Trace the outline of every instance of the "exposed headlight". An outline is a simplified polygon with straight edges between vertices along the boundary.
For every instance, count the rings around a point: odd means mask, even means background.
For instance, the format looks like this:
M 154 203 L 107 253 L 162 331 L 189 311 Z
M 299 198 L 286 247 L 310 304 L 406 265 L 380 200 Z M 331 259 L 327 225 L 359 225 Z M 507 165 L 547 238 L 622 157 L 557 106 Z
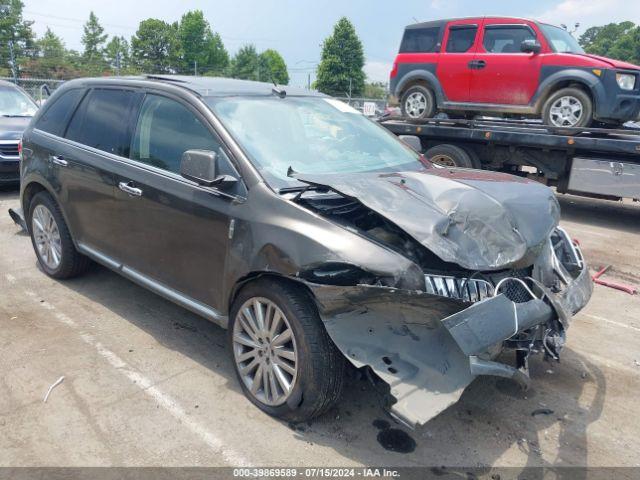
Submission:
M 635 86 L 635 79 L 636 79 L 635 75 L 630 74 L 616 73 L 616 80 L 620 88 L 624 90 L 633 90 Z

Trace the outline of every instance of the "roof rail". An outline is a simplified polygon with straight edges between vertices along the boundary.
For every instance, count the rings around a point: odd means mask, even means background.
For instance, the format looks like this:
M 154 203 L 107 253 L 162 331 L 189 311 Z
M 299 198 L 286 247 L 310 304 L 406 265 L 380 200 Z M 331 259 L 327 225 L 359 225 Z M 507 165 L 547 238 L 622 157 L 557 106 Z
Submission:
M 188 83 L 184 80 L 180 79 L 167 75 L 143 74 L 144 78 L 151 80 L 158 80 L 171 82 L 180 83 Z

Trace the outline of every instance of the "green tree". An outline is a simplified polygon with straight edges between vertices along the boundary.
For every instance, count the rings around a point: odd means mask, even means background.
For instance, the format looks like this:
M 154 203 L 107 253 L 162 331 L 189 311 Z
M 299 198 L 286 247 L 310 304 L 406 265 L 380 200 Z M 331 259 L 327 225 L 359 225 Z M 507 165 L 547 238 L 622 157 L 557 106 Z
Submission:
M 197 67 L 198 72 L 202 73 L 219 74 L 224 73 L 229 63 L 229 57 L 219 34 L 213 32 L 201 10 L 190 11 L 183 15 L 178 27 L 178 38 L 180 46 L 181 60 L 180 71 L 187 73 L 193 73 Z
M 254 45 L 246 45 L 241 47 L 234 57 L 231 66 L 231 76 L 234 78 L 250 80 L 258 80 L 259 76 L 258 70 L 259 68 L 259 57 Z
M 108 35 L 104 33 L 104 29 L 100 24 L 96 15 L 91 10 L 89 20 L 85 23 L 83 28 L 84 32 L 82 38 L 82 43 L 84 47 L 83 57 L 86 64 L 87 71 L 92 74 L 97 74 L 102 72 L 106 66 L 104 55 L 104 45 Z
M 364 87 L 363 96 L 367 98 L 378 99 L 385 99 L 387 96 L 387 85 L 382 82 L 366 82 Z
M 287 85 L 289 81 L 289 77 L 285 61 L 281 55 L 276 50 L 268 49 L 260 54 L 258 60 L 258 72 L 260 81 L 269 82 L 274 82 L 283 85 Z
M 640 28 L 630 21 L 626 21 L 618 23 L 612 23 L 602 26 L 595 26 L 588 29 L 580 36 L 579 41 L 580 45 L 589 53 L 604 56 L 635 63 L 640 63 Z
M 123 36 L 114 36 L 107 44 L 104 51 L 106 61 L 113 70 L 117 73 L 123 73 L 128 71 L 130 67 L 130 50 L 128 41 Z
M 7 75 L 13 75 L 20 76 L 21 72 L 21 65 L 30 58 L 35 58 L 37 54 L 37 49 L 33 32 L 31 28 L 32 21 L 23 20 L 23 11 L 24 5 L 21 0 L 0 0 L 0 73 Z M 13 52 L 14 63 L 11 62 Z
M 344 96 L 350 93 L 354 96 L 361 95 L 364 89 L 365 79 L 364 68 L 364 54 L 362 44 L 356 33 L 354 25 L 344 16 L 335 25 L 332 35 L 325 39 L 322 50 L 320 64 L 318 65 L 316 85 L 317 89 L 330 95 Z
M 178 27 L 177 23 L 171 24 L 158 19 L 148 19 L 141 22 L 136 33 L 131 40 L 132 61 L 137 68 L 146 73 L 171 73 L 175 71 L 175 67 L 179 50 L 177 43 L 177 31 Z
M 219 34 L 215 32 L 209 39 L 207 43 L 207 54 L 206 69 L 202 69 L 205 75 L 225 75 L 228 70 L 230 62 L 228 53 Z

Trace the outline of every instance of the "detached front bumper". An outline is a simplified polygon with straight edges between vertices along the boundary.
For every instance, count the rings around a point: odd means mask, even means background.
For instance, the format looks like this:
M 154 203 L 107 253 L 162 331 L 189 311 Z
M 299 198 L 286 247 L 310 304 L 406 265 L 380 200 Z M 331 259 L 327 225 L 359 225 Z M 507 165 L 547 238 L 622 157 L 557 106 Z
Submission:
M 580 270 L 567 278 L 567 271 L 560 273 L 554 271 L 553 254 L 542 254 L 534 274 L 549 283 L 549 275 L 564 276 L 561 289 L 556 282 L 551 289 L 536 278 L 536 292 L 540 297 L 521 303 L 514 303 L 501 293 L 475 303 L 428 293 L 365 285 L 343 287 L 313 284 L 307 284 L 315 296 L 328 333 L 342 353 L 358 368 L 369 366 L 388 386 L 393 402 L 389 412 L 410 427 L 422 425 L 458 400 L 466 387 L 479 375 L 493 375 L 511 378 L 522 383 L 528 382 L 527 374 L 521 370 L 492 360 L 505 348 L 528 349 L 527 353 L 536 352 L 534 345 L 545 345 L 539 349 L 553 355 L 559 351 L 556 337 L 549 347 L 545 343 L 550 332 L 563 337 L 572 316 L 588 302 L 593 289 L 587 266 L 580 260 Z

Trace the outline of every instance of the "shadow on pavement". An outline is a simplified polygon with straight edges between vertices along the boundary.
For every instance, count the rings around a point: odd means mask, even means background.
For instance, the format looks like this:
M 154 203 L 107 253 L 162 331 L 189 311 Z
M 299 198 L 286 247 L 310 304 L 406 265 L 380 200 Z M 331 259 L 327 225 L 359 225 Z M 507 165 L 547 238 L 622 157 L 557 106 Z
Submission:
M 297 439 L 312 444 L 324 445 L 364 465 L 419 466 L 459 465 L 469 467 L 486 467 L 505 464 L 501 457 L 509 450 L 518 449 L 526 456 L 526 466 L 588 465 L 587 429 L 601 414 L 606 388 L 604 376 L 598 368 L 581 355 L 566 349 L 562 363 L 547 363 L 537 356 L 531 363 L 532 389 L 523 393 L 514 384 L 489 377 L 478 378 L 466 391 L 459 402 L 416 431 L 407 430 L 396 424 L 383 410 L 377 393 L 365 378 L 354 370 L 348 379 L 343 397 L 337 406 L 326 415 L 307 424 L 286 425 Z M 97 266 L 83 277 L 60 284 L 102 305 L 154 337 L 160 344 L 226 376 L 228 388 L 240 392 L 226 344 L 226 332 L 215 325 L 153 294 L 110 271 Z M 383 422 L 408 434 L 416 443 L 412 452 L 404 454 L 385 450 L 376 440 Z M 587 384 L 592 398 L 587 406 L 580 402 Z M 552 412 L 532 416 L 532 411 L 549 408 Z

